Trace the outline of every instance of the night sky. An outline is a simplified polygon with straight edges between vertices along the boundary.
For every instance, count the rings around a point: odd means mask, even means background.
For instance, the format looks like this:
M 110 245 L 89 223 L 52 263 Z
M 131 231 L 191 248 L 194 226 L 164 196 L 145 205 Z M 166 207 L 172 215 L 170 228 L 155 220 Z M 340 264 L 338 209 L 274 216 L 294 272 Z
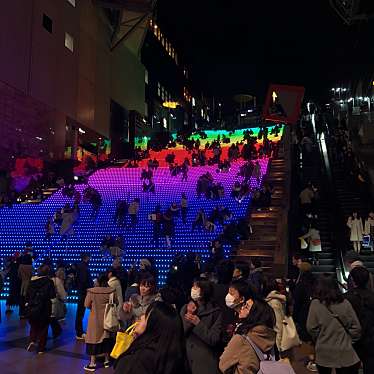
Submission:
M 373 48 L 368 31 L 369 25 L 365 22 L 357 25 L 346 26 L 329 5 L 329 0 L 298 1 L 292 0 L 281 1 L 229 0 L 159 0 L 157 15 L 160 24 L 170 38 L 183 53 L 186 61 L 191 65 L 193 87 L 209 94 L 224 97 L 239 93 L 252 93 L 263 99 L 269 83 L 300 85 L 306 86 L 306 96 L 319 100 L 325 98 L 329 89 L 336 83 L 346 81 L 359 71 L 362 65 L 368 65 L 373 59 Z

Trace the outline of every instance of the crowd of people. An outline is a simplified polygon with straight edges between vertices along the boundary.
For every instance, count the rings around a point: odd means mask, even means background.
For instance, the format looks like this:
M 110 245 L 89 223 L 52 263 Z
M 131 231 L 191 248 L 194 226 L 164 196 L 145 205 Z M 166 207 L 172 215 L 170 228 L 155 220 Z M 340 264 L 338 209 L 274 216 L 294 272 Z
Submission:
M 30 334 L 27 350 L 45 353 L 49 326 L 55 339 L 64 331 L 59 322 L 66 314 L 65 302 L 69 288 L 74 287 L 77 291 L 77 307 L 75 325 L 77 341 L 85 342 L 88 361 L 84 369 L 93 373 L 100 364 L 107 368 L 113 365 L 116 373 L 237 373 L 257 373 L 260 369 L 262 355 L 266 355 L 275 362 L 291 368 L 294 359 L 293 350 L 302 343 L 310 352 L 307 369 L 321 373 L 342 373 L 357 374 L 361 364 L 365 373 L 373 373 L 374 308 L 373 277 L 353 253 L 346 259 L 350 269 L 347 293 L 343 295 L 334 276 L 323 274 L 317 278 L 313 275 L 311 262 L 301 256 L 293 255 L 293 271 L 288 279 L 274 279 L 263 272 L 261 262 L 255 259 L 250 264 L 222 259 L 214 260 L 214 251 L 204 264 L 196 254 L 178 255 L 172 262 L 165 285 L 158 289 L 158 274 L 152 259 L 143 258 L 138 265 L 125 270 L 117 256 L 107 271 L 93 280 L 89 268 L 90 254 L 82 254 L 80 263 L 74 264 L 72 269 L 60 262 L 52 264 L 48 258 L 33 275 L 32 249 L 29 243 L 23 252 L 9 266 L 9 277 L 11 281 L 11 293 L 8 299 L 6 312 L 10 313 L 15 304 L 19 305 L 20 318 L 27 318 L 30 324 Z M 115 344 L 116 332 L 131 330 L 131 344 L 114 361 L 110 355 Z M 82 324 L 86 308 L 89 312 L 87 327 Z M 116 318 L 107 318 L 111 305 Z

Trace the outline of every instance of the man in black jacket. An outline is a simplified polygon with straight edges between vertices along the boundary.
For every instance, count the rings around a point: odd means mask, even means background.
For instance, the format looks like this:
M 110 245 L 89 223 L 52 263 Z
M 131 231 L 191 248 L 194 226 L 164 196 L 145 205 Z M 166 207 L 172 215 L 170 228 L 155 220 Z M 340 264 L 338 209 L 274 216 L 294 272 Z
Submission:
M 345 296 L 352 306 L 356 313 L 361 325 L 362 333 L 361 339 L 354 345 L 354 347 L 362 362 L 364 374 L 374 373 L 374 293 L 368 289 L 369 277 L 370 275 L 368 270 L 361 266 L 353 268 L 350 274 L 353 282 L 353 288 L 348 291 Z
M 76 274 L 76 280 L 78 299 L 75 324 L 76 334 L 77 340 L 85 340 L 85 335 L 83 331 L 83 320 L 85 312 L 85 308 L 84 303 L 87 292 L 87 289 L 92 287 L 93 285 L 92 279 L 88 265 L 90 259 L 90 255 L 84 252 L 81 256 L 81 262 L 77 265 Z

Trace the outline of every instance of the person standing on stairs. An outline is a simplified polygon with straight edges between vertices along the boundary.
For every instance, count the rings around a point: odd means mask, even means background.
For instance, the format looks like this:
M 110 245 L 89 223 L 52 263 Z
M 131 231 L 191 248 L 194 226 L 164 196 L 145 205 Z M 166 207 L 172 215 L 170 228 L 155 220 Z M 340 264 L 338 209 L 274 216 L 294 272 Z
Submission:
M 181 215 L 184 226 L 185 225 L 187 221 L 188 204 L 188 200 L 187 197 L 185 193 L 182 193 L 181 202 L 180 204 L 181 208 Z
M 363 225 L 362 221 L 357 212 L 353 212 L 352 214 L 353 215 L 348 218 L 347 225 L 349 227 L 350 231 L 350 240 L 353 244 L 353 249 L 354 247 L 355 252 L 359 253 L 361 249 L 361 243 L 363 239 L 363 234 L 364 232 Z
M 372 211 L 370 211 L 364 225 L 364 234 L 370 236 L 370 241 L 371 247 L 374 237 L 374 212 Z
M 138 215 L 140 203 L 140 199 L 139 198 L 135 198 L 130 204 L 128 209 L 128 213 L 130 217 L 131 221 L 131 225 L 134 229 L 136 225 L 138 220 Z

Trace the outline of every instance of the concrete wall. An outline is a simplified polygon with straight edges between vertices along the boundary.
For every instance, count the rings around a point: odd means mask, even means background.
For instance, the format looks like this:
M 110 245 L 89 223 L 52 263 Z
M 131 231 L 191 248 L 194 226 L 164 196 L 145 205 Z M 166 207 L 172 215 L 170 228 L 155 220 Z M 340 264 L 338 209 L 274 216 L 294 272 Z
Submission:
M 53 157 L 60 157 L 65 143 L 65 126 L 67 117 L 105 136 L 109 136 L 110 106 L 111 98 L 129 110 L 135 109 L 144 115 L 145 107 L 144 68 L 137 57 L 124 45 L 120 45 L 114 52 L 110 52 L 110 43 L 111 29 L 101 9 L 90 0 L 76 0 L 76 7 L 71 6 L 67 0 L 13 0 L 2 3 L 0 18 L 0 131 L 10 139 L 7 149 L 15 148 L 15 140 L 21 141 L 15 132 L 16 125 L 29 135 L 22 140 L 25 154 L 34 154 L 34 138 L 38 136 L 48 139 L 47 153 L 53 152 Z M 42 25 L 43 13 L 53 20 L 53 30 L 50 34 Z M 74 39 L 74 52 L 65 47 L 65 35 L 67 31 Z

